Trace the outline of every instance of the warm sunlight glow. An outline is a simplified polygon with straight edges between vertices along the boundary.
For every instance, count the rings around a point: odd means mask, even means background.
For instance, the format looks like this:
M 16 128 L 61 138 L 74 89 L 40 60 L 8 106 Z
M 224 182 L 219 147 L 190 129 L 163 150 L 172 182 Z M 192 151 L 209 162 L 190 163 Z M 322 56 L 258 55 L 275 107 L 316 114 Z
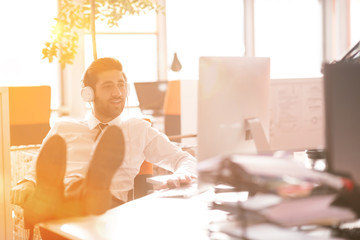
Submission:
M 107 21 L 101 21 L 100 19 L 96 21 L 96 31 L 99 32 L 132 32 L 130 33 L 142 32 L 153 33 L 157 31 L 156 24 L 156 13 L 154 12 L 149 12 L 149 13 L 131 16 L 125 16 L 120 20 L 118 24 L 120 26 L 116 27 L 109 27 L 106 22 Z
M 320 1 L 316 0 L 255 0 L 255 55 L 261 57 L 271 57 L 271 78 L 298 77 L 315 77 L 320 75 L 322 60 L 322 37 L 321 14 L 321 8 Z
M 1 9 L 0 20 L 3 24 L 1 26 L 3 36 L 0 41 L 1 62 L 2 68 L 0 72 L 0 85 L 5 86 L 19 86 L 42 85 L 50 85 L 52 90 L 52 108 L 56 107 L 60 104 L 59 97 L 60 94 L 58 81 L 59 77 L 57 64 L 51 64 L 46 60 L 42 59 L 42 50 L 46 41 L 49 40 L 51 27 L 54 23 L 54 16 L 56 16 L 57 6 L 57 1 L 42 0 L 32 1 L 21 0 L 19 1 L 7 1 L 2 3 Z
M 187 79 L 194 80 L 198 79 L 199 56 L 244 56 L 243 23 L 243 1 L 235 0 L 217 1 L 219 0 L 183 0 L 181 1 L 167 1 L 166 7 L 167 15 L 167 29 L 168 63 L 170 68 L 175 51 L 177 53 L 179 60 L 182 65 L 181 72 L 176 72 L 168 71 L 169 80 L 180 79 Z
M 350 4 L 351 8 L 350 10 L 351 18 L 351 46 L 354 46 L 359 40 L 360 42 L 360 30 L 359 32 L 360 26 L 360 0 L 351 0 Z
M 64 27 L 62 22 L 57 22 L 55 26 L 52 27 L 51 35 L 50 35 L 52 40 L 59 38 L 63 33 L 63 29 Z
M 121 62 L 129 82 L 157 81 L 157 50 L 156 43 L 157 39 L 155 34 L 122 34 L 116 35 L 102 34 L 104 35 L 98 34 L 97 37 L 98 53 L 98 57 L 115 57 Z M 91 35 L 85 35 L 85 62 L 86 66 L 90 65 L 93 59 L 91 48 L 92 50 Z M 128 104 L 132 106 L 138 104 L 137 97 L 134 90 L 128 95 Z

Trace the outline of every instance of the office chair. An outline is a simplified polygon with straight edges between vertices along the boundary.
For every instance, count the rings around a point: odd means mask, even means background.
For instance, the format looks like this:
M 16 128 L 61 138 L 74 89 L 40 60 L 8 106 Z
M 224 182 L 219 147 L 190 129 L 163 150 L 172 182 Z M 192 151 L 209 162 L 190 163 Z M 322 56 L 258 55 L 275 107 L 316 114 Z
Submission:
M 133 199 L 136 199 L 144 196 L 150 193 L 153 188 L 152 184 L 149 183 L 145 180 L 149 177 L 152 177 L 153 175 L 153 164 L 146 161 L 145 160 L 141 166 L 139 174 L 135 177 L 134 182 L 134 186 Z
M 9 104 L 10 126 L 10 146 L 29 145 L 40 144 L 50 129 L 50 116 L 51 110 L 50 106 L 51 100 L 51 90 L 50 86 L 23 86 L 19 87 L 9 87 Z
M 22 177 L 30 165 L 30 161 L 37 151 L 43 139 L 47 134 L 50 129 L 51 99 L 51 90 L 50 86 L 19 86 L 15 87 L 8 87 L 9 95 L 9 111 L 10 133 L 11 158 L 12 172 L 12 186 Z M 14 218 L 18 223 L 23 217 L 22 207 L 13 205 Z M 14 224 L 14 233 L 20 234 L 21 228 L 18 224 Z M 33 233 L 33 228 L 30 228 L 29 239 L 32 239 Z
M 176 80 L 172 81 L 169 81 L 167 91 L 165 95 L 164 104 L 164 131 L 167 136 L 175 135 L 179 135 L 181 132 L 181 101 L 180 90 L 181 84 L 180 80 Z M 179 138 L 173 141 L 179 142 Z

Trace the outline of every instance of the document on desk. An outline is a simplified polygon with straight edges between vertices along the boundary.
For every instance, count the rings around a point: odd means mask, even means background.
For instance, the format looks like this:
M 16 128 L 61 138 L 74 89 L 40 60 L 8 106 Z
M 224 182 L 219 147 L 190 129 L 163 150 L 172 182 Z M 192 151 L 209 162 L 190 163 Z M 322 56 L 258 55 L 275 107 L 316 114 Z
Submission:
M 165 189 L 159 190 L 155 193 L 158 197 L 179 198 L 188 198 L 198 194 L 198 188 L 196 183 L 193 183 L 188 185 L 176 188 L 170 189 Z
M 242 239 L 242 237 L 246 237 L 246 239 L 256 239 L 263 240 L 261 239 L 272 240 L 318 240 L 322 239 L 331 240 L 340 240 L 337 238 L 328 237 L 324 238 L 321 238 L 309 235 L 307 233 L 299 231 L 294 231 L 294 230 L 281 227 L 271 224 L 266 223 L 247 226 L 246 233 L 243 229 L 243 225 L 240 223 L 233 223 L 226 225 L 222 226 L 218 231 L 227 234 L 232 237 L 238 239 Z
M 285 227 L 289 227 L 314 224 L 321 225 L 330 225 L 339 223 L 343 221 L 350 221 L 356 219 L 356 214 L 348 208 L 337 207 L 335 206 L 331 206 L 331 204 L 337 196 L 334 194 L 325 195 L 309 196 L 309 197 L 285 200 L 280 203 L 268 208 L 261 210 L 260 212 L 264 217 L 273 222 Z
M 281 179 L 285 177 L 290 178 L 297 179 L 311 183 L 321 184 L 329 186 L 335 189 L 340 189 L 344 186 L 341 178 L 327 173 L 315 171 L 307 168 L 299 163 L 292 160 L 272 157 L 273 156 L 249 155 L 234 154 L 232 155 L 215 157 L 199 163 L 198 168 L 199 176 L 206 176 L 202 178 L 208 180 L 217 179 L 217 175 L 221 172 L 220 169 L 223 164 L 223 161 L 231 161 L 234 167 L 238 166 L 251 176 L 262 177 L 269 179 Z
M 231 239 L 254 239 L 278 240 L 340 240 L 340 238 L 330 236 L 324 229 L 317 232 L 317 234 L 312 234 L 306 231 L 297 231 L 293 229 L 289 228 L 285 228 L 271 224 L 265 223 L 252 225 L 248 225 L 245 232 L 242 223 L 230 223 L 223 226 L 217 231 L 227 234 L 232 237 Z M 228 239 L 227 237 L 223 239 Z M 316 230 L 313 231 L 316 232 Z
M 182 186 L 177 188 L 169 189 L 170 188 L 158 190 L 154 193 L 159 197 L 172 197 L 176 198 L 177 197 L 182 198 L 186 198 L 191 197 L 197 194 L 198 192 L 198 186 L 196 181 L 193 182 L 193 183 Z M 156 176 L 148 178 L 147 177 L 147 182 L 151 183 L 151 184 L 160 186 L 166 184 L 167 180 L 171 178 L 173 176 L 171 175 L 158 175 L 160 176 Z
M 331 204 L 337 196 L 335 195 L 322 195 L 288 199 L 283 199 L 276 195 L 258 193 L 254 196 L 250 197 L 239 205 L 239 202 L 233 202 L 225 200 L 221 201 L 217 200 L 216 209 L 232 212 L 237 212 L 240 206 L 244 209 L 253 212 L 258 213 L 270 222 L 286 227 L 290 227 L 313 224 L 322 225 L 327 225 L 337 223 L 344 221 L 354 220 L 357 216 L 350 209 L 333 206 Z

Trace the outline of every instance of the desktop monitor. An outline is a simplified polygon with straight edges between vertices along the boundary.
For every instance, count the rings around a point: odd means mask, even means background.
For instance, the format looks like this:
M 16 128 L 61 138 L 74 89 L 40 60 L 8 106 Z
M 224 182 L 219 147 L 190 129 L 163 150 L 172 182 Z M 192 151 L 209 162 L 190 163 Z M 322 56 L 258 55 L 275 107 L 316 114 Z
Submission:
M 285 78 L 283 79 L 270 79 L 270 147 L 272 151 L 302 151 L 312 149 L 322 150 L 325 146 L 324 113 L 323 88 L 323 78 Z
M 201 57 L 199 64 L 198 108 L 198 150 L 197 154 L 199 162 L 215 156 L 237 153 L 242 153 L 246 154 L 259 152 L 265 150 L 268 136 L 269 122 L 269 109 L 268 104 L 269 96 L 270 58 L 252 57 Z
M 159 116 L 163 115 L 163 112 L 164 100 L 167 89 L 168 83 L 167 81 L 155 81 L 153 82 L 134 82 L 134 85 L 137 96 L 139 103 L 139 107 L 141 111 L 145 114 L 147 114 L 155 116 Z
M 357 184 L 360 184 L 360 109 L 358 105 L 360 102 L 360 64 L 346 63 L 337 63 L 335 64 L 325 64 L 324 69 L 325 110 L 326 142 L 326 158 L 329 171 L 336 174 L 345 175 L 350 175 Z

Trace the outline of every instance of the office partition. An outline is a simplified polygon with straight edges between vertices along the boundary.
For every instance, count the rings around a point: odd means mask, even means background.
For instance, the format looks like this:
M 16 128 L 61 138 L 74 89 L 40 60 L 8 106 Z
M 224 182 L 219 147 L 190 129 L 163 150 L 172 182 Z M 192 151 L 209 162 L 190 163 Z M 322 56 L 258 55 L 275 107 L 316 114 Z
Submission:
M 11 179 L 10 162 L 10 152 L 9 113 L 8 88 L 4 87 L 0 87 L 0 155 L 1 159 L 0 166 L 0 239 L 12 239 L 12 221 L 11 216 L 10 195 L 9 197 Z

